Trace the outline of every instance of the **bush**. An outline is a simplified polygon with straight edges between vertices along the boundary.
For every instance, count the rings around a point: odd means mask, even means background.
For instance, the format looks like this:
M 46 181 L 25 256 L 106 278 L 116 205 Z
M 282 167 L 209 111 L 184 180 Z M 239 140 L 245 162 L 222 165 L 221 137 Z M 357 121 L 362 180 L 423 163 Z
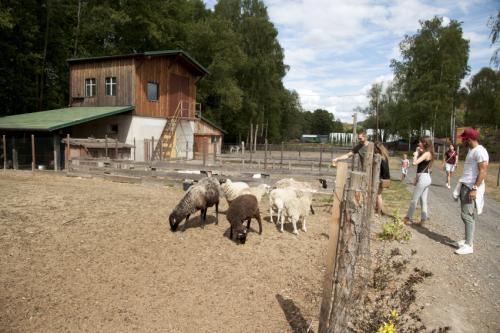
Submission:
M 390 220 L 386 221 L 382 226 L 382 231 L 377 235 L 380 240 L 390 240 L 403 241 L 407 241 L 411 239 L 411 231 L 406 227 L 402 221 L 401 217 L 399 215 L 399 210 L 394 210 L 393 215 Z

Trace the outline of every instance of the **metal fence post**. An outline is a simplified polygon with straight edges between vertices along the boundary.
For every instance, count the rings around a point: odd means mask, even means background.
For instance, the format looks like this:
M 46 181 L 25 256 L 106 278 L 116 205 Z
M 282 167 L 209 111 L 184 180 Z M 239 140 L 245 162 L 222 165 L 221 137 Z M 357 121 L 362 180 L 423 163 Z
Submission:
M 7 168 L 7 152 L 6 137 L 7 136 L 3 135 L 3 155 L 4 155 L 3 159 L 4 167 L 4 172 Z
M 108 137 L 109 136 L 105 135 L 105 157 L 108 158 Z
M 18 156 L 16 146 L 16 140 L 14 136 L 12 139 L 12 161 L 13 169 L 16 170 L 18 169 Z
M 70 134 L 67 134 L 66 150 L 65 159 L 65 168 L 68 173 L 69 171 L 70 155 Z
M 35 169 L 36 160 L 35 153 L 35 138 L 33 134 L 31 136 L 32 160 L 32 171 L 36 170 Z

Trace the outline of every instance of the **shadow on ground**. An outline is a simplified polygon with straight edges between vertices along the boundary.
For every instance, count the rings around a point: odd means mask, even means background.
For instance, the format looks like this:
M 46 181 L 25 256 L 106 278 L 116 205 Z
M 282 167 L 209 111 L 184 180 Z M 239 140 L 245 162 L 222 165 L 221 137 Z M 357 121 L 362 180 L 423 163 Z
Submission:
M 281 294 L 276 294 L 276 298 L 282 309 L 286 317 L 287 321 L 290 325 L 293 333 L 312 333 L 314 332 L 311 327 L 311 323 L 307 322 L 303 316 L 300 310 L 291 299 L 285 299 Z

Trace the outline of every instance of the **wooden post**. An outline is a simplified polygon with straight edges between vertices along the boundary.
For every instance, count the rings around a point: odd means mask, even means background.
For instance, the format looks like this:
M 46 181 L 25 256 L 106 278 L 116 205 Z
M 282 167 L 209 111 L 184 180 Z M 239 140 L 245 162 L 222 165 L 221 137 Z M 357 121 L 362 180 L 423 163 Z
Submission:
M 284 146 L 284 142 L 281 142 L 281 150 L 280 165 L 280 169 L 282 168 L 283 164 L 283 154 Z
M 144 139 L 143 142 L 143 148 L 144 152 L 143 153 L 144 157 L 144 161 L 146 162 L 148 161 L 147 146 L 148 148 L 147 139 Z
M 66 142 L 66 146 L 65 163 L 65 168 L 67 172 L 69 172 L 70 154 L 71 156 L 70 149 L 70 134 L 67 134 Z
M 105 157 L 108 158 L 108 137 L 109 136 L 105 135 Z
M 159 160 L 162 161 L 163 159 L 163 139 L 160 137 L 158 144 L 159 146 Z
M 213 143 L 213 156 L 214 164 L 216 164 L 217 158 L 217 143 L 215 143 L 217 142 Z
M 3 135 L 3 158 L 4 172 L 7 168 L 7 150 L 6 139 L 6 135 Z
M 188 160 L 189 154 L 189 144 L 187 140 L 186 142 L 186 160 Z
M 203 166 L 207 165 L 206 164 L 207 152 L 207 140 L 205 137 L 203 140 Z
M 35 171 L 36 164 L 35 149 L 35 139 L 33 134 L 31 135 L 31 139 L 32 157 L 32 171 Z
M 330 311 L 328 327 L 328 332 L 346 332 L 347 314 L 357 300 L 352 297 L 353 288 L 356 283 L 356 268 L 359 263 L 359 244 L 358 240 L 362 222 L 366 217 L 366 200 L 367 196 L 366 187 L 366 173 L 354 171 L 351 174 L 345 200 L 345 204 L 344 213 L 341 220 L 342 230 L 339 238 L 334 283 L 333 301 Z
M 151 160 L 154 160 L 155 156 L 154 157 L 155 153 L 154 138 L 154 136 L 152 136 L 151 139 Z
M 60 139 L 59 134 L 55 133 L 53 135 L 53 143 L 54 163 L 54 170 L 56 171 L 60 170 Z
M 116 137 L 115 140 L 115 159 L 118 159 L 118 137 Z
M 12 139 L 12 165 L 14 170 L 17 170 L 18 168 L 18 157 L 16 145 L 16 140 L 14 136 Z
M 256 147 L 257 143 L 258 129 L 259 125 L 257 123 L 255 127 L 254 143 L 254 152 L 258 152 L 257 151 Z
M 265 149 L 264 164 L 264 169 L 267 169 L 267 159 L 268 145 L 268 141 L 266 137 L 265 142 Z M 267 132 L 267 127 L 266 130 Z
M 320 173 L 322 168 L 322 164 L 323 150 L 324 146 L 321 142 L 320 147 L 320 158 L 319 167 L 319 171 Z
M 133 140 L 134 144 L 134 150 L 133 159 L 135 162 L 136 158 L 136 140 L 134 136 L 134 142 Z
M 348 170 L 348 164 L 344 162 L 339 162 L 337 165 L 335 184 L 335 188 L 332 207 L 333 212 L 329 224 L 329 238 L 327 252 L 325 278 L 323 284 L 323 296 L 321 306 L 318 333 L 327 333 L 328 326 L 332 303 L 332 293 L 335 283 L 335 276 L 334 274 L 336 265 L 338 244 L 341 221 L 341 204 L 343 200 L 344 192 Z

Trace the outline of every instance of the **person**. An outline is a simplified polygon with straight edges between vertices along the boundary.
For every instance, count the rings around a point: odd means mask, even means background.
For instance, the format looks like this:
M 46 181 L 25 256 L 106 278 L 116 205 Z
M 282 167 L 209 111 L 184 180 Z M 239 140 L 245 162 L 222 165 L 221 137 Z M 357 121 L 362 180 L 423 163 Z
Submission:
M 403 158 L 401 161 L 401 181 L 405 181 L 404 180 L 408 172 L 409 165 L 409 161 L 407 157 L 407 154 L 403 154 Z
M 451 177 L 453 174 L 455 170 L 457 163 L 458 159 L 457 152 L 453 144 L 449 144 L 449 148 L 446 152 L 443 157 L 443 162 L 447 176 L 447 181 L 446 186 L 449 190 L 451 187 Z
M 415 181 L 415 186 L 408 210 L 404 219 L 404 224 L 411 224 L 413 215 L 417 205 L 417 201 L 420 201 L 421 211 L 421 218 L 420 223 L 414 223 L 417 224 L 423 224 L 428 218 L 428 207 L 427 205 L 428 189 L 432 181 L 430 175 L 431 169 L 435 154 L 434 153 L 433 144 L 430 137 L 426 136 L 420 139 L 418 146 L 413 155 L 413 160 L 412 164 L 417 166 L 417 173 Z
M 351 157 L 355 154 L 359 154 L 361 164 L 363 165 L 364 159 L 367 153 L 367 147 L 369 143 L 366 132 L 364 131 L 360 131 L 357 136 L 358 140 L 358 144 L 349 152 L 339 157 L 332 159 L 332 165 L 336 165 L 337 161 L 347 159 Z
M 375 211 L 376 214 L 384 215 L 383 208 L 383 201 L 382 196 L 383 188 L 383 180 L 390 180 L 389 159 L 389 153 L 385 146 L 380 142 L 376 142 L 374 146 L 375 152 L 381 155 L 380 172 L 380 180 L 379 187 L 377 195 Z
M 465 227 L 465 240 L 458 241 L 455 245 L 459 248 L 454 253 L 461 255 L 473 253 L 473 241 L 476 216 L 482 213 L 484 202 L 485 185 L 484 180 L 487 174 L 487 169 L 489 161 L 489 156 L 487 151 L 478 141 L 478 132 L 472 128 L 466 128 L 461 135 L 462 143 L 469 149 L 464 164 L 462 176 L 460 178 L 454 193 L 454 197 L 460 198 L 461 208 L 461 217 Z

